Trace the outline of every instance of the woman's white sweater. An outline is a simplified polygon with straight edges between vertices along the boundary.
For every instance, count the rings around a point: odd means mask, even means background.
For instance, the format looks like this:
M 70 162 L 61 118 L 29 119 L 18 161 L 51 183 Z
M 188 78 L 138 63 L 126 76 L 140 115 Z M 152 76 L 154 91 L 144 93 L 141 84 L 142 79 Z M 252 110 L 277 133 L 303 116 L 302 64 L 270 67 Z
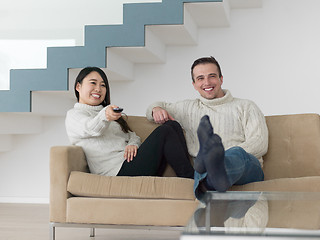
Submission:
M 139 137 L 133 132 L 126 133 L 122 131 L 120 124 L 114 121 L 107 121 L 105 114 L 105 109 L 102 105 L 96 106 L 92 106 L 84 104 L 76 103 L 73 109 L 68 111 L 65 122 L 67 134 L 72 144 L 82 147 L 85 153 L 88 162 L 89 168 L 92 173 L 110 176 L 116 176 L 125 160 L 124 157 L 124 150 L 127 145 L 135 145 L 139 147 L 141 143 Z
M 197 130 L 200 120 L 204 115 L 208 115 L 215 131 L 222 139 L 223 144 L 226 150 L 234 146 L 239 146 L 259 159 L 259 160 L 262 165 L 262 156 L 267 152 L 268 144 L 268 130 L 266 124 L 265 117 L 255 103 L 251 101 L 242 99 L 234 98 L 228 90 L 224 90 L 226 96 L 210 100 L 204 98 L 200 96 L 199 99 L 191 100 L 186 100 L 174 103 L 157 102 L 149 106 L 146 113 L 147 118 L 153 122 L 152 109 L 157 106 L 161 107 L 167 110 L 172 117 L 179 122 L 186 132 L 186 139 L 190 156 L 196 157 L 199 150 L 199 144 L 197 134 Z

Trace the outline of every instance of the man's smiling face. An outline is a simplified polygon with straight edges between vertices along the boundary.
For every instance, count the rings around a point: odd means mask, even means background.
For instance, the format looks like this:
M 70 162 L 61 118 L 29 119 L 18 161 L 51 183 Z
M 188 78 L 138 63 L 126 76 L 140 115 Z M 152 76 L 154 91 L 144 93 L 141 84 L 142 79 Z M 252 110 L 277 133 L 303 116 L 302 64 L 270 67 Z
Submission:
M 224 96 L 224 93 L 221 87 L 221 86 L 223 82 L 223 76 L 219 77 L 220 74 L 218 68 L 215 64 L 211 63 L 207 63 L 203 64 L 200 64 L 194 67 L 193 72 L 193 81 L 194 79 L 193 85 L 195 89 L 199 92 L 201 96 L 207 99 L 209 99 L 220 98 Z

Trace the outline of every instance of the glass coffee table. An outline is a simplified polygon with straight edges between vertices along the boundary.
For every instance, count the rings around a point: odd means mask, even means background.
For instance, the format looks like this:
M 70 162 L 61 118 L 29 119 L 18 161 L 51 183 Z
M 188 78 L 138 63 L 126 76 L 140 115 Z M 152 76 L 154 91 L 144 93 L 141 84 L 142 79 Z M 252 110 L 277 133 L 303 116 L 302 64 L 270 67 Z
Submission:
M 214 239 L 305 239 L 320 239 L 320 192 L 259 192 L 229 191 L 224 193 L 212 192 L 205 193 L 204 202 L 199 205 L 188 224 L 183 231 L 180 238 L 181 240 Z

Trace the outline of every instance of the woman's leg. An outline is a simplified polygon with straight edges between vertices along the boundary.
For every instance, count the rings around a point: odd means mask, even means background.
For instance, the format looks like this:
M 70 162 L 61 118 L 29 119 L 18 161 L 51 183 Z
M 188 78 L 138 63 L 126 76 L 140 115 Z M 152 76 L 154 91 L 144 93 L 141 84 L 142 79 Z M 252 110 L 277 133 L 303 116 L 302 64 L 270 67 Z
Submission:
M 153 131 L 141 145 L 138 149 L 136 157 L 134 157 L 132 161 L 129 162 L 125 161 L 122 166 L 117 176 L 160 176 L 159 170 L 164 164 L 162 158 L 161 149 L 158 142 L 159 136 L 159 131 L 157 129 Z
M 189 159 L 189 157 L 186 151 L 185 143 L 181 142 L 180 138 L 176 132 L 177 128 L 174 130 L 170 123 L 168 124 L 164 124 L 153 131 L 147 139 L 143 143 L 138 150 L 137 156 L 130 163 L 124 162 L 124 163 L 118 175 L 121 176 L 127 175 L 131 176 L 148 175 L 161 175 L 167 163 L 173 168 L 178 177 L 193 178 L 194 171 Z

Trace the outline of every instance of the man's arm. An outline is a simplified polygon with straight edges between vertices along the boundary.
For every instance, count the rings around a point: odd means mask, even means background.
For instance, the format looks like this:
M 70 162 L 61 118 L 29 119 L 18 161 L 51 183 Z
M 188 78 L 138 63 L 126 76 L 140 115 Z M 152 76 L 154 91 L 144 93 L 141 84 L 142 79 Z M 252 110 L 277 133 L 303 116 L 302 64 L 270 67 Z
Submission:
M 153 121 L 157 123 L 163 124 L 165 122 L 169 120 L 174 120 L 174 119 L 167 109 L 168 108 L 169 108 L 170 104 L 162 102 L 157 102 L 155 103 L 150 105 L 147 109 L 146 116 L 149 121 Z
M 154 121 L 157 123 L 163 124 L 165 122 L 169 120 L 174 120 L 174 119 L 168 112 L 168 111 L 160 107 L 155 107 L 152 109 L 152 113 Z
M 249 154 L 250 153 L 259 159 L 267 152 L 268 148 L 268 129 L 266 123 L 265 117 L 259 108 L 252 102 L 246 115 L 244 125 L 245 135 L 246 141 L 239 145 L 239 146 L 246 150 Z

